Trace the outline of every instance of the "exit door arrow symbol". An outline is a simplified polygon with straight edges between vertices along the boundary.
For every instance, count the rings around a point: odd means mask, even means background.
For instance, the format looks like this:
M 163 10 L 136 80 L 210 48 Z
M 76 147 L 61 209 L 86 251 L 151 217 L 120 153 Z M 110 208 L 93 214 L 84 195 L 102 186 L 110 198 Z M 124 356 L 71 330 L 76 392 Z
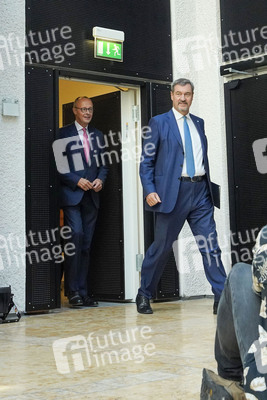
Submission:
M 109 56 L 110 52 L 110 43 L 107 43 L 107 52 L 106 52 Z

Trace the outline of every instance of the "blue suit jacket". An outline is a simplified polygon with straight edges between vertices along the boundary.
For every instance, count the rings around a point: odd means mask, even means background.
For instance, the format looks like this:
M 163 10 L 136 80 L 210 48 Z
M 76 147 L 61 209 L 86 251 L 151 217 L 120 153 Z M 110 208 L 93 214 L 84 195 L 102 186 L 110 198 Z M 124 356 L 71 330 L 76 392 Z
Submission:
M 182 141 L 176 120 L 173 111 L 171 110 L 168 112 L 154 117 L 148 122 L 151 130 L 147 135 L 143 142 L 143 148 L 140 166 L 140 176 L 143 187 L 145 198 L 149 193 L 156 192 L 160 196 L 161 202 L 151 208 L 146 202 L 146 210 L 155 211 L 165 213 L 170 213 L 174 207 L 179 193 L 180 181 L 184 160 L 184 151 Z M 207 153 L 207 139 L 205 135 L 203 119 L 190 114 L 190 116 L 198 131 L 201 141 L 203 153 L 203 161 L 212 198 L 209 168 Z
M 87 164 L 82 144 L 80 140 L 78 132 L 74 123 L 73 123 L 64 127 L 59 130 L 59 139 L 63 139 L 64 151 L 61 157 L 67 157 L 67 163 L 69 171 L 65 173 L 60 173 L 61 189 L 61 206 L 73 206 L 78 204 L 81 200 L 85 192 L 76 185 L 81 178 L 86 178 L 91 181 L 91 182 L 97 178 L 101 179 L 104 183 L 108 172 L 108 168 L 103 161 L 101 155 L 104 149 L 104 140 L 102 132 L 88 125 L 88 130 L 90 138 L 90 160 Z M 94 202 L 97 208 L 99 207 L 99 194 L 91 190 L 91 194 Z

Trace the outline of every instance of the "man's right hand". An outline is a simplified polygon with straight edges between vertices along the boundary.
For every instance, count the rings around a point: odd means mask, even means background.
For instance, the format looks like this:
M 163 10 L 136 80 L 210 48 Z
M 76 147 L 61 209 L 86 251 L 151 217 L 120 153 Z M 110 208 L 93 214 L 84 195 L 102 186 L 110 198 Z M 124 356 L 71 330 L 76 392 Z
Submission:
M 157 203 L 161 203 L 161 200 L 159 196 L 156 192 L 154 192 L 150 193 L 150 194 L 146 196 L 146 201 L 148 205 L 152 207 L 153 206 L 157 204 Z
M 91 182 L 84 178 L 80 178 L 80 179 L 77 184 L 78 187 L 85 191 L 87 191 L 93 188 L 93 186 Z

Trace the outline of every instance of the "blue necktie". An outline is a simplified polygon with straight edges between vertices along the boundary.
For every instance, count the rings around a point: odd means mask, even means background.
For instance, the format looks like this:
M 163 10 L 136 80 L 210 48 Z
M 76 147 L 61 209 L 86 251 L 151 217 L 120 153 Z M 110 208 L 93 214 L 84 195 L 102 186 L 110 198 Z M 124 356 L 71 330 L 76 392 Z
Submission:
M 188 176 L 192 178 L 195 174 L 195 166 L 193 153 L 192 142 L 190 131 L 186 118 L 186 116 L 184 116 L 184 130 L 185 146 L 186 162 L 187 168 L 187 172 Z

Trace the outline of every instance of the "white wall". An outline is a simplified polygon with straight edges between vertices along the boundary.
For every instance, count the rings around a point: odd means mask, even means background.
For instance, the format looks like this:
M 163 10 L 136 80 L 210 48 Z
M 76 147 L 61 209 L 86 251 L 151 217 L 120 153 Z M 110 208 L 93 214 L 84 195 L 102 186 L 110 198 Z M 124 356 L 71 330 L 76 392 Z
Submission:
M 221 186 L 221 210 L 215 209 L 215 217 L 219 239 L 219 243 L 223 253 L 223 260 L 226 271 L 230 271 L 230 248 L 228 192 L 225 122 L 224 109 L 223 79 L 220 75 L 219 69 L 220 61 L 220 22 L 219 1 L 209 0 L 203 1 L 199 0 L 183 1 L 171 0 L 173 55 L 173 72 L 174 80 L 181 77 L 189 78 L 195 85 L 195 94 L 191 112 L 197 115 L 205 120 L 205 128 L 209 146 L 209 156 L 211 180 Z M 180 280 L 180 296 L 192 296 L 208 294 L 212 294 L 210 286 L 205 277 L 201 257 L 197 249 L 188 225 L 186 224 L 179 237 L 178 244 L 175 248 L 178 253 Z
M 24 101 L 25 97 L 24 80 L 24 70 L 23 51 L 20 47 L 25 35 L 25 0 L 1 0 L 0 25 L 0 130 L 1 137 L 0 156 L 0 175 L 1 189 L 0 212 L 0 287 L 11 285 L 14 296 L 14 300 L 21 311 L 25 310 L 25 264 L 23 255 L 25 251 L 25 140 L 25 120 Z M 20 117 L 2 116 L 2 100 L 7 98 L 19 100 Z

